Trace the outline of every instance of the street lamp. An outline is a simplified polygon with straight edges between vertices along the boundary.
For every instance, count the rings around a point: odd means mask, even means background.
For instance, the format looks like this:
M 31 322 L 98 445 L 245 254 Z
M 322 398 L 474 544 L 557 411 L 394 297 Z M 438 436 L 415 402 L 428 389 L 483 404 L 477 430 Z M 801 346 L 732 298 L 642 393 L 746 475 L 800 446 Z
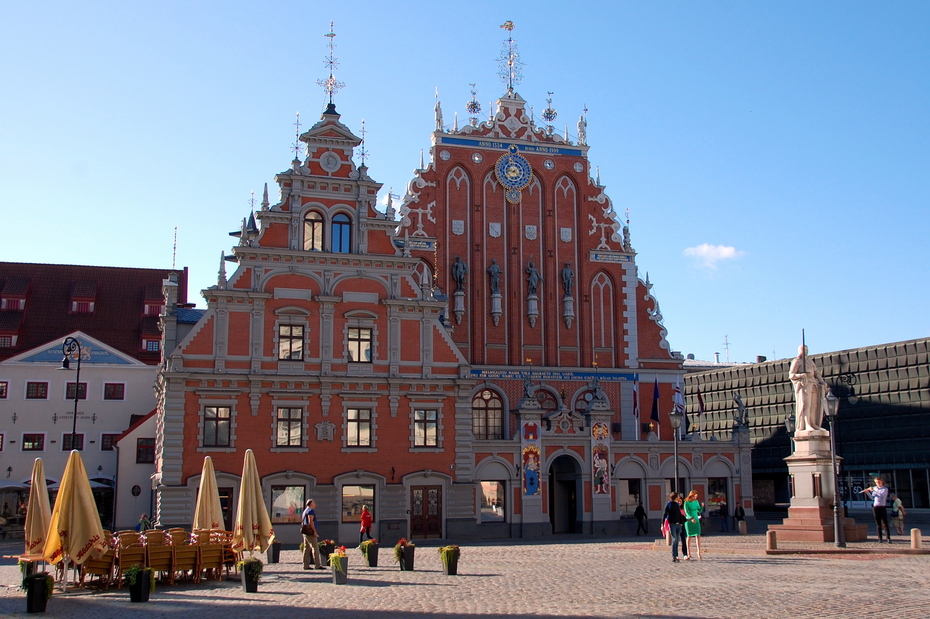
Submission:
M 677 410 L 677 408 L 669 413 L 670 425 L 673 430 L 674 448 L 674 473 L 675 477 L 674 482 L 674 492 L 678 493 L 679 473 L 678 448 L 678 437 L 679 431 L 682 421 L 683 414 Z
M 70 370 L 70 357 L 77 351 L 76 381 L 75 382 L 73 420 L 71 438 L 71 449 L 76 449 L 76 422 L 78 414 L 78 406 L 80 391 L 80 376 L 82 349 L 80 342 L 76 338 L 68 336 L 63 342 L 62 349 L 64 356 L 62 360 L 61 370 Z
M 846 547 L 841 517 L 838 481 L 838 476 L 835 441 L 835 423 L 838 412 L 839 404 L 839 399 L 835 397 L 831 390 L 828 390 L 824 400 L 824 411 L 826 416 L 830 423 L 830 438 L 833 476 L 833 499 L 834 533 L 836 547 L 841 548 Z

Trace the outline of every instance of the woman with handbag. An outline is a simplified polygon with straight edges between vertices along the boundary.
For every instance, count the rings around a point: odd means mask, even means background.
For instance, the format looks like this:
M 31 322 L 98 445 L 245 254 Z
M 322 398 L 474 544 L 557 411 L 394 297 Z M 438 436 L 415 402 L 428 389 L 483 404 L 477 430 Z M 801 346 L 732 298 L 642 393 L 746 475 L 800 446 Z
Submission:
M 306 501 L 306 507 L 302 514 L 301 521 L 301 531 L 303 539 L 303 569 L 307 570 L 311 569 L 310 564 L 311 557 L 313 558 L 316 569 L 321 570 L 326 569 L 322 566 L 318 540 L 318 535 L 316 527 L 315 501 L 312 498 Z

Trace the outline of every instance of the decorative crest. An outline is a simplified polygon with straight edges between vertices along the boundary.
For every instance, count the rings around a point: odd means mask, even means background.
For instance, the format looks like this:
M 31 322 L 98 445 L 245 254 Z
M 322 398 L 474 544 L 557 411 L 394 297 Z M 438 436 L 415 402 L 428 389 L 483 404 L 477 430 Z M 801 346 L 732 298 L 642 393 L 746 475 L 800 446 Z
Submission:
M 515 85 L 519 84 L 522 80 L 522 70 L 523 64 L 520 59 L 516 44 L 510 34 L 514 28 L 513 22 L 508 20 L 500 27 L 508 31 L 508 39 L 504 42 L 503 47 L 498 59 L 499 67 L 499 76 L 501 80 L 508 87 L 508 92 L 512 92 Z
M 547 107 L 543 110 L 542 115 L 543 120 L 547 123 L 547 134 L 551 135 L 553 132 L 553 121 L 558 117 L 557 111 L 552 106 L 552 95 L 555 94 L 551 91 L 547 91 Z
M 336 92 L 345 87 L 344 83 L 336 80 L 334 76 L 334 72 L 338 64 L 335 54 L 335 49 L 334 38 L 336 35 L 333 29 L 334 24 L 331 20 L 331 27 L 330 32 L 323 35 L 329 39 L 328 47 L 329 52 L 325 59 L 324 65 L 329 69 L 329 77 L 325 80 L 317 80 L 317 84 L 323 87 L 328 96 L 328 104 L 333 106 L 333 99 Z
M 481 106 L 477 99 L 477 95 L 476 84 L 472 82 L 470 91 L 473 99 L 466 103 L 466 110 L 470 116 L 470 124 L 473 126 L 477 126 L 477 117 L 481 110 Z

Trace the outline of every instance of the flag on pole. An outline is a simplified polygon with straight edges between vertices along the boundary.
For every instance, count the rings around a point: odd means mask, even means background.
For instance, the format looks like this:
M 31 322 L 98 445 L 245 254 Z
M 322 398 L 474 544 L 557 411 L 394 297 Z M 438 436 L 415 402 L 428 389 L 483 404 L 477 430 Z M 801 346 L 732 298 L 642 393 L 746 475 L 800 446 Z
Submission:
M 639 395 L 638 380 L 638 374 L 634 376 L 632 392 L 633 398 L 633 415 L 638 424 L 640 415 Z
M 705 410 L 705 407 L 701 392 L 699 380 L 696 380 L 697 390 L 697 397 L 698 409 L 697 414 L 699 418 L 699 432 L 703 432 L 703 418 Z
M 673 402 L 674 408 L 677 415 L 681 415 L 684 422 L 684 430 L 687 431 L 687 419 L 685 415 L 685 407 L 680 384 L 680 378 L 678 378 L 674 389 Z M 682 438 L 682 426 L 678 427 L 679 438 Z
M 659 408 L 658 404 L 659 398 L 659 388 L 658 386 L 657 375 L 654 382 L 654 390 L 651 414 L 650 419 L 655 422 L 656 426 L 656 432 L 658 436 L 659 420 L 660 422 L 659 413 Z

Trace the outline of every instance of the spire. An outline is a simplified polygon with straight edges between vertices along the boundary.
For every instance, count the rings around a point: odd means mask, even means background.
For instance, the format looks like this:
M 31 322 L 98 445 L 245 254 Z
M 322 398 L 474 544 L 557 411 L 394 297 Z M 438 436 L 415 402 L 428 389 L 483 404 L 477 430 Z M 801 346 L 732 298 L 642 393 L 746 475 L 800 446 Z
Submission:
M 329 39 L 328 45 L 329 52 L 325 59 L 324 65 L 329 69 L 329 77 L 325 80 L 317 80 L 317 84 L 323 87 L 324 91 L 328 97 L 328 104 L 325 113 L 335 113 L 334 95 L 339 90 L 345 87 L 344 83 L 336 80 L 334 76 L 334 72 L 338 64 L 335 54 L 335 48 L 334 39 L 336 35 L 333 28 L 334 22 L 331 21 L 329 33 L 323 35 Z
M 264 184 L 263 197 L 261 204 L 262 210 L 267 210 L 269 206 L 268 190 L 268 186 L 267 182 Z
M 221 256 L 218 274 L 217 287 L 221 289 L 225 289 L 227 281 L 226 274 L 226 266 L 225 253 L 221 250 Z
M 299 141 L 300 131 L 300 115 L 299 110 L 296 114 L 296 120 L 294 124 L 295 128 L 295 140 L 294 144 L 292 148 L 294 152 L 294 160 L 292 161 L 299 163 L 300 139 Z
M 453 132 L 458 132 L 458 123 L 457 110 L 454 114 Z
M 474 127 L 476 127 L 478 122 L 477 117 L 481 110 L 481 106 L 477 99 L 477 95 L 476 84 L 472 82 L 470 91 L 472 96 L 471 100 L 467 102 L 465 107 L 470 116 L 470 124 Z
M 361 124 L 361 141 L 359 147 L 360 167 L 365 167 L 365 160 L 369 153 L 368 152 L 365 146 L 365 138 L 366 134 L 365 121 L 366 120 L 362 119 Z
M 515 85 L 519 84 L 522 80 L 522 68 L 523 64 L 520 59 L 516 44 L 511 36 L 514 26 L 513 22 L 508 20 L 503 24 L 500 27 L 508 32 L 508 37 L 504 44 L 498 59 L 499 67 L 499 76 L 501 80 L 507 87 L 508 94 L 513 92 Z

